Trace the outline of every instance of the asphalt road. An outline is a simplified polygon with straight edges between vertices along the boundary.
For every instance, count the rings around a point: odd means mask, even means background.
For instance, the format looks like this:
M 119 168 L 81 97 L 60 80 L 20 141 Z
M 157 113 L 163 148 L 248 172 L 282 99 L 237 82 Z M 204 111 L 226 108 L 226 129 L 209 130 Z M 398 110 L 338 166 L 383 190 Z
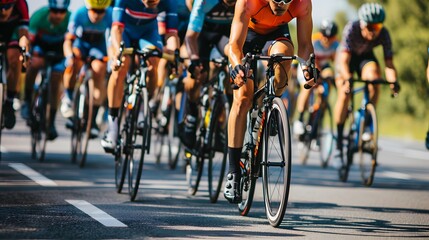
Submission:
M 429 238 L 429 153 L 420 142 L 380 138 L 379 165 L 376 173 L 374 185 L 370 188 L 362 186 L 357 168 L 353 168 L 347 183 L 338 181 L 337 171 L 332 167 L 322 169 L 316 154 L 312 154 L 307 166 L 300 166 L 294 152 L 291 190 L 285 218 L 279 228 L 271 228 L 265 216 L 260 182 L 251 211 L 247 217 L 239 216 L 236 206 L 229 204 L 221 195 L 217 204 L 210 204 L 205 186 L 194 196 L 188 196 L 185 176 L 180 167 L 173 171 L 168 169 L 165 159 L 157 166 L 152 155 L 147 156 L 144 168 L 142 182 L 136 202 L 131 202 L 127 193 L 116 194 L 114 183 L 114 158 L 104 153 L 98 139 L 90 142 L 89 157 L 83 170 L 70 162 L 70 136 L 63 126 L 63 120 L 59 119 L 58 126 L 60 137 L 53 142 L 48 143 L 46 161 L 41 163 L 31 159 L 29 130 L 20 119 L 15 129 L 3 131 L 1 148 L 3 153 L 0 165 L 0 239 L 7 239 L 66 239 L 179 238 L 196 238 L 335 239 Z

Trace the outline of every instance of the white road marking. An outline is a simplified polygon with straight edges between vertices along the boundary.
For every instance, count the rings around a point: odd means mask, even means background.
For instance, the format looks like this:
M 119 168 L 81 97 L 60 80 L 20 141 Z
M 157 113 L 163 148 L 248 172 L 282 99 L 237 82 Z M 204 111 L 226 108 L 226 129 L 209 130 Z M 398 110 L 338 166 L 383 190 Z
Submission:
M 108 214 L 95 206 L 86 201 L 82 200 L 66 200 L 66 201 L 85 213 L 102 224 L 107 227 L 126 227 L 128 226 Z
M 20 163 L 9 163 L 8 165 L 13 168 L 17 171 L 31 179 L 35 182 L 42 186 L 50 187 L 53 186 L 57 186 L 57 183 L 56 183 L 50 179 L 47 178 L 29 167 L 24 164 Z
M 382 175 L 384 175 L 382 176 L 398 179 L 408 180 L 411 179 L 411 178 L 412 177 L 407 174 L 396 172 L 389 171 L 385 171 L 380 174 Z

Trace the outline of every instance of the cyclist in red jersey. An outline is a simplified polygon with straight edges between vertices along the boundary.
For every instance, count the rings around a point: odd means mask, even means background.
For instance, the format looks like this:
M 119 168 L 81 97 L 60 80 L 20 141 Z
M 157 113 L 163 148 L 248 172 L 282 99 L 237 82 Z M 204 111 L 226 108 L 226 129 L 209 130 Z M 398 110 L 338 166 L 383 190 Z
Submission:
M 16 122 L 15 111 L 13 107 L 13 100 L 16 98 L 19 91 L 19 78 L 22 69 L 20 47 L 25 47 L 28 52 L 29 47 L 28 32 L 29 15 L 27 2 L 24 0 L 0 0 L 0 42 L 6 43 L 7 49 L 6 53 L 8 66 L 7 75 L 7 97 L 4 106 L 4 124 L 7 129 L 12 129 Z
M 227 176 L 227 181 L 224 192 L 225 198 L 232 203 L 236 203 L 241 201 L 240 190 L 239 192 L 240 170 L 239 163 L 242 149 L 246 123 L 246 114 L 251 107 L 254 90 L 254 84 L 252 79 L 247 78 L 247 84 L 244 72 L 244 68 L 241 64 L 241 60 L 247 52 L 260 53 L 266 42 L 273 41 L 268 51 L 268 55 L 275 54 L 282 54 L 290 56 L 294 54 L 294 47 L 289 34 L 288 24 L 291 20 L 296 18 L 297 22 L 298 52 L 298 56 L 307 59 L 314 52 L 311 38 L 313 26 L 312 15 L 312 4 L 311 0 L 238 0 L 236 4 L 233 22 L 232 23 L 229 46 L 229 60 L 231 64 L 231 68 L 230 73 L 232 82 L 240 88 L 233 93 L 234 97 L 228 123 L 229 172 Z M 276 95 L 280 96 L 286 88 L 290 74 L 290 69 L 291 61 L 285 61 L 275 67 L 275 77 Z M 313 80 L 308 67 L 303 67 L 304 73 L 306 80 Z

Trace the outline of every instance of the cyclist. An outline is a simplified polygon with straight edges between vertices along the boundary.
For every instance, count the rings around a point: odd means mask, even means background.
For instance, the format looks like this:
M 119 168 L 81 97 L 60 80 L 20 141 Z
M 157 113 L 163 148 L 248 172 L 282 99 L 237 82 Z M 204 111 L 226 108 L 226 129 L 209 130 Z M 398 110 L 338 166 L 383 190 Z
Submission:
M 350 85 L 348 80 L 352 78 L 354 72 L 357 72 L 358 76 L 364 80 L 370 81 L 381 77 L 380 65 L 373 52 L 373 48 L 382 44 L 384 55 L 386 80 L 392 83 L 390 86 L 394 92 L 399 92 L 399 85 L 397 81 L 397 73 L 393 61 L 393 55 L 391 38 L 387 28 L 383 26 L 386 14 L 382 5 L 375 3 L 366 3 L 361 6 L 358 11 L 359 20 L 349 22 L 345 27 L 343 31 L 343 37 L 337 52 L 335 63 L 337 94 L 337 99 L 334 111 L 334 118 L 337 125 L 337 147 L 334 165 L 340 168 L 339 163 L 343 158 L 343 133 L 344 125 L 347 115 L 347 108 L 350 98 L 348 94 L 350 91 Z M 370 85 L 370 101 L 375 104 L 378 98 L 379 86 L 375 85 Z
M 188 27 L 185 38 L 185 42 L 188 54 L 191 62 L 188 68 L 188 77 L 183 80 L 185 90 L 188 96 L 185 107 L 186 117 L 182 134 L 180 134 L 182 142 L 189 147 L 193 147 L 196 140 L 196 133 L 198 110 L 198 100 L 200 96 L 200 89 L 201 85 L 208 77 L 207 71 L 209 68 L 209 60 L 211 51 L 214 46 L 221 55 L 225 56 L 224 49 L 228 42 L 230 31 L 230 27 L 234 14 L 234 9 L 236 0 L 205 0 L 196 0 L 193 5 Z
M 228 124 L 229 172 L 227 176 L 227 182 L 225 186 L 224 195 L 227 200 L 232 203 L 236 203 L 241 201 L 239 186 L 241 174 L 239 165 L 246 125 L 247 112 L 252 106 L 252 99 L 254 91 L 254 84 L 253 79 L 246 77 L 244 72 L 244 68 L 241 64 L 241 60 L 246 53 L 251 52 L 259 53 L 267 41 L 273 41 L 268 51 L 268 55 L 275 54 L 282 54 L 290 56 L 294 54 L 294 47 L 289 32 L 288 24 L 293 18 L 297 18 L 298 55 L 304 58 L 308 58 L 313 51 L 311 37 L 313 25 L 312 20 L 312 5 L 311 0 L 272 0 L 266 1 L 258 0 L 254 1 L 238 0 L 236 4 L 235 12 L 231 29 L 229 53 L 229 58 L 231 65 L 230 73 L 232 82 L 241 88 L 233 92 L 234 96 Z M 286 88 L 290 77 L 289 73 L 291 61 L 285 61 L 275 67 L 275 75 L 276 95 L 280 96 Z M 303 65 L 304 77 L 314 83 L 314 80 L 311 75 L 312 69 Z
M 26 47 L 27 52 L 29 48 L 28 31 L 29 18 L 28 7 L 26 0 L 0 0 L 0 42 L 6 43 L 7 49 L 6 53 L 7 59 L 7 87 L 6 100 L 4 103 L 4 126 L 8 129 L 12 129 L 16 123 L 16 119 L 13 106 L 13 102 L 19 91 L 19 80 L 22 66 L 20 58 L 20 47 Z
M 62 100 L 61 111 L 65 117 L 69 118 L 73 116 L 73 111 L 71 107 L 75 85 L 75 76 L 82 66 L 85 59 L 90 56 L 96 58 L 91 63 L 92 72 L 94 83 L 94 103 L 91 128 L 91 137 L 96 138 L 99 134 L 99 129 L 95 121 L 98 111 L 106 96 L 105 83 L 105 77 L 107 65 L 103 58 L 107 56 L 106 37 L 112 24 L 112 8 L 110 6 L 111 0 L 106 0 L 102 1 L 98 0 L 85 0 L 85 6 L 80 8 L 72 14 L 70 20 L 64 44 L 64 54 L 66 58 L 66 70 L 64 74 L 64 82 L 65 92 Z M 71 127 L 72 121 L 68 121 L 66 126 Z
M 331 79 L 333 82 L 334 76 L 334 72 L 330 65 L 330 61 L 334 61 L 335 57 L 336 50 L 339 45 L 339 41 L 335 38 L 338 31 L 338 28 L 335 22 L 327 20 L 321 22 L 320 31 L 317 33 L 313 34 L 313 43 L 314 51 L 316 58 L 316 67 L 321 70 L 320 78 L 325 79 Z M 303 120 L 306 103 L 308 100 L 311 91 L 304 91 L 304 84 L 301 80 L 301 90 L 298 97 L 297 102 L 297 106 L 298 120 L 294 122 L 293 129 L 293 133 L 298 136 L 304 134 L 304 127 Z M 320 103 L 324 90 L 323 84 L 317 87 L 318 99 L 319 103 Z
M 51 86 L 51 97 L 50 101 L 51 105 L 51 117 L 47 134 L 49 140 L 54 140 L 58 135 L 55 125 L 55 118 L 58 106 L 58 102 L 60 89 L 60 85 L 62 81 L 62 76 L 65 69 L 63 55 L 63 48 L 64 36 L 67 30 L 67 25 L 71 14 L 68 8 L 71 0 L 49 0 L 49 5 L 38 10 L 31 16 L 29 29 L 32 46 L 32 55 L 30 64 L 27 70 L 25 81 L 25 92 L 24 103 L 21 109 L 21 114 L 23 118 L 28 120 L 30 117 L 30 104 L 32 99 L 34 82 L 39 70 L 45 66 L 44 54 L 49 51 L 55 53 L 61 60 L 53 64 L 50 82 Z
M 119 52 L 120 42 L 125 41 L 125 47 L 129 47 L 137 43 L 140 49 L 150 46 L 154 46 L 162 51 L 163 47 L 162 41 L 158 31 L 157 20 L 157 12 L 166 11 L 166 16 L 167 32 L 165 36 L 168 49 L 172 51 L 178 48 L 177 25 L 177 2 L 173 0 L 116 0 L 113 10 L 113 22 L 111 32 L 111 44 L 112 72 L 109 80 L 107 89 L 109 113 L 108 120 L 108 129 L 101 143 L 106 152 L 112 152 L 116 145 L 117 133 L 117 118 L 123 94 L 124 82 L 131 60 L 129 56 L 124 57 L 123 66 L 116 66 L 117 59 Z M 147 85 L 150 98 L 153 94 L 158 81 L 157 76 L 157 69 L 159 58 L 151 58 L 149 61 L 150 68 L 148 74 L 149 80 Z

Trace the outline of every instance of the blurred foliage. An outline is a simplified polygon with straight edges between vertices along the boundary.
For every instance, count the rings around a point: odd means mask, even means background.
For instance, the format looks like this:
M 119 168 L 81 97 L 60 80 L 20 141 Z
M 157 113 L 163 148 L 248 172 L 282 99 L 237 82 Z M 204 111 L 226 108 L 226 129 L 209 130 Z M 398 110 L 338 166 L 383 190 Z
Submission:
M 383 5 L 386 11 L 386 18 L 384 25 L 389 31 L 393 43 L 394 57 L 394 61 L 398 74 L 398 78 L 401 84 L 401 91 L 398 99 L 394 101 L 388 101 L 388 96 L 383 96 L 381 100 L 384 109 L 393 112 L 398 112 L 407 114 L 420 119 L 423 119 L 429 115 L 428 104 L 429 92 L 428 81 L 426 78 L 426 69 L 428 62 L 429 32 L 429 0 L 409 0 L 405 1 L 399 0 L 382 0 L 378 2 Z M 348 0 L 349 4 L 358 9 L 364 2 L 375 2 L 366 0 Z M 335 19 L 342 25 L 344 18 L 344 13 L 338 13 Z M 379 60 L 384 58 L 379 46 L 375 52 Z M 383 67 L 383 61 L 380 62 Z

